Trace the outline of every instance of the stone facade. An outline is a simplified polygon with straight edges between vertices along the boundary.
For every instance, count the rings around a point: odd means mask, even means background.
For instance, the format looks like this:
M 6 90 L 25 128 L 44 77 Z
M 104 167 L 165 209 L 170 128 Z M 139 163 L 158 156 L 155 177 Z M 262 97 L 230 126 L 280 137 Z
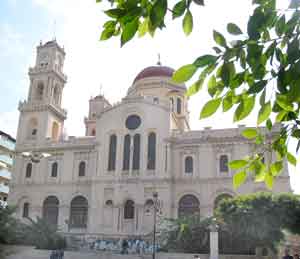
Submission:
M 197 213 L 203 216 L 212 215 L 216 199 L 222 195 L 226 194 L 231 196 L 265 190 L 264 185 L 255 184 L 250 180 L 235 192 L 232 187 L 233 172 L 227 166 L 227 160 L 240 158 L 252 151 L 253 144 L 240 136 L 244 126 L 238 128 L 215 130 L 208 128 L 199 131 L 191 130 L 189 124 L 188 100 L 185 95 L 186 85 L 176 85 L 169 80 L 172 69 L 158 65 L 144 69 L 136 78 L 121 102 L 113 105 L 101 95 L 97 96 L 89 101 L 90 112 L 85 119 L 86 137 L 65 137 L 63 127 L 67 113 L 61 106 L 61 96 L 67 77 L 62 73 L 65 52 L 54 40 L 37 46 L 37 57 L 35 67 L 29 69 L 30 84 L 28 99 L 19 105 L 20 115 L 16 148 L 17 154 L 11 189 L 10 202 L 18 206 L 17 216 L 21 218 L 42 216 L 59 226 L 62 231 L 71 233 L 115 237 L 147 234 L 152 230 L 153 216 L 153 192 L 157 192 L 162 216 L 176 218 L 178 214 Z M 284 171 L 278 178 L 274 187 L 274 192 L 291 192 L 286 163 Z M 36 164 L 29 158 L 24 158 L 21 153 L 27 152 L 50 153 L 50 157 L 42 159 Z

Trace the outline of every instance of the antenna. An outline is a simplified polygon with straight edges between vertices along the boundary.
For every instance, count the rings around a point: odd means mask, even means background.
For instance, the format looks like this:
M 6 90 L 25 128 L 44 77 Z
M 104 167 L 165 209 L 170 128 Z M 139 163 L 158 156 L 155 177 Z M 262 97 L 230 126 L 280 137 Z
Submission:
M 56 20 L 54 20 L 53 25 L 53 40 L 56 40 Z
M 161 62 L 160 53 L 158 53 L 158 58 L 157 65 L 161 66 Z

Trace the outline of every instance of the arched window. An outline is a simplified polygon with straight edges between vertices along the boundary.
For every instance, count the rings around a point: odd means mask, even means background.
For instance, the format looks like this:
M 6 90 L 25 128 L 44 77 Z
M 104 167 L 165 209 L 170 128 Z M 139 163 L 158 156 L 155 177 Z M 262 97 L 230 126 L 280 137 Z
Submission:
M 184 196 L 180 199 L 179 204 L 178 213 L 179 217 L 191 216 L 196 215 L 198 216 L 200 213 L 200 204 L 198 198 L 193 195 L 192 195 L 189 194 Z
M 28 131 L 27 135 L 29 139 L 34 139 L 38 136 L 37 135 L 38 122 L 36 118 L 31 118 L 28 125 Z
M 79 168 L 78 172 L 78 176 L 81 177 L 85 176 L 86 164 L 84 161 L 81 161 L 79 164 L 78 170 Z
M 59 163 L 56 162 L 52 163 L 51 172 L 51 177 L 57 177 L 58 171 L 58 164 Z
M 147 163 L 147 169 L 150 170 L 155 170 L 156 158 L 156 134 L 152 132 L 148 136 L 148 146 Z
M 36 89 L 36 100 L 41 100 L 43 99 L 44 89 L 44 84 L 41 82 L 39 82 Z
M 221 155 L 219 159 L 219 168 L 220 172 L 226 173 L 229 172 L 228 163 L 228 156 L 226 155 Z
M 112 200 L 108 200 L 105 202 L 105 206 L 110 207 L 114 206 L 113 205 L 113 201 Z
M 109 147 L 109 152 L 108 167 L 108 171 L 114 171 L 116 166 L 116 160 L 117 144 L 117 137 L 116 135 L 112 135 L 110 136 Z
M 182 106 L 182 102 L 180 98 L 177 98 L 177 113 L 180 114 L 181 114 Z
M 43 219 L 44 219 L 49 223 L 53 225 L 57 226 L 58 222 L 59 206 L 59 200 L 54 196 L 49 196 L 44 200 L 43 205 Z
M 26 167 L 25 177 L 28 178 L 30 178 L 32 174 L 32 163 L 28 163 Z
M 131 200 L 127 200 L 124 207 L 124 219 L 133 219 L 134 217 L 134 202 Z
M 82 196 L 76 196 L 71 202 L 70 221 L 70 227 L 77 228 L 85 228 L 87 227 L 88 211 L 88 202 L 86 198 Z
M 52 139 L 54 140 L 58 140 L 59 130 L 59 124 L 57 122 L 53 122 L 52 125 Z
M 29 203 L 27 202 L 25 202 L 23 206 L 23 212 L 22 217 L 24 218 L 29 217 Z
M 174 99 L 172 98 L 170 98 L 170 109 L 173 113 L 174 111 Z
M 129 134 L 127 134 L 124 139 L 123 156 L 123 170 L 125 171 L 129 170 L 130 162 L 130 152 L 131 138 Z
M 215 200 L 214 203 L 214 208 L 217 208 L 220 202 L 226 199 L 230 199 L 234 197 L 233 196 L 229 194 L 225 193 L 218 195 Z
M 57 84 L 54 88 L 53 93 L 53 98 L 54 104 L 58 105 L 59 103 L 59 88 Z
M 192 175 L 193 171 L 193 158 L 191 156 L 187 156 L 185 159 L 185 173 L 191 173 Z
M 140 168 L 140 134 L 136 134 L 134 135 L 133 144 L 133 162 L 132 169 L 135 170 L 139 170 Z

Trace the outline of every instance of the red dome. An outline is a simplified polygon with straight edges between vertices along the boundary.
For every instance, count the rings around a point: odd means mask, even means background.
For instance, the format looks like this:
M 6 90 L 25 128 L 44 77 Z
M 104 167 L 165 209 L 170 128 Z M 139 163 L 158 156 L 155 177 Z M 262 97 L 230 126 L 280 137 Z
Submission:
M 175 70 L 171 68 L 166 66 L 162 66 L 158 65 L 160 66 L 151 66 L 144 69 L 138 74 L 134 80 L 134 83 L 138 81 L 139 80 L 150 77 L 172 77 L 174 71 Z

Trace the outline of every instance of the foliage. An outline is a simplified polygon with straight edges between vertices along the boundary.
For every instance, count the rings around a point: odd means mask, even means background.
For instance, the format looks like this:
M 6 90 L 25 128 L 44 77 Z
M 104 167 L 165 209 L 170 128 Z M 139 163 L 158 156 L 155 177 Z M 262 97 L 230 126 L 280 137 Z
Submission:
M 16 226 L 19 224 L 17 220 L 13 217 L 13 213 L 15 212 L 15 208 L 13 207 L 7 206 L 3 206 L 1 203 L 0 208 L 0 243 L 5 243 L 3 244 L 11 243 L 14 239 L 15 241 L 17 233 L 16 228 Z
M 295 139 L 298 143 L 296 151 L 300 149 L 300 122 L 299 118 L 300 106 L 300 91 L 299 85 L 300 61 L 300 49 L 299 45 L 300 33 L 300 22 L 299 0 L 293 0 L 289 8 L 285 10 L 276 10 L 276 0 L 253 0 L 254 10 L 248 21 L 247 27 L 244 32 L 237 24 L 228 23 L 227 30 L 231 36 L 226 38 L 223 34 L 217 31 L 213 31 L 213 37 L 216 45 L 212 49 L 215 54 L 205 54 L 195 59 L 193 63 L 182 66 L 174 73 L 173 78 L 174 82 L 182 83 L 186 82 L 198 75 L 187 91 L 188 96 L 196 94 L 207 82 L 207 90 L 211 98 L 203 107 L 200 114 L 200 118 L 205 118 L 211 116 L 218 110 L 225 112 L 234 109 L 233 121 L 238 122 L 252 113 L 256 105 L 259 109 L 257 116 L 257 126 L 265 123 L 267 130 L 253 130 L 251 134 L 247 131 L 242 135 L 257 145 L 257 150 L 249 156 L 244 158 L 245 166 L 237 168 L 238 171 L 233 181 L 236 189 L 246 180 L 249 172 L 257 182 L 264 181 L 267 187 L 271 189 L 275 178 L 282 172 L 284 159 L 295 166 L 297 161 L 294 155 L 288 152 L 287 147 L 289 139 Z M 165 28 L 165 22 L 170 13 L 173 19 L 183 18 L 182 27 L 186 35 L 190 34 L 194 28 L 192 10 L 197 5 L 204 5 L 204 0 L 180 0 L 173 7 L 169 6 L 171 1 L 163 0 L 109 0 L 113 8 L 104 11 L 110 20 L 104 23 L 100 40 L 105 40 L 115 36 L 120 37 L 122 46 L 137 34 L 141 37 L 148 33 L 153 36 L 156 30 Z M 266 166 L 261 159 L 264 154 L 271 156 L 276 153 L 276 162 L 271 162 Z M 274 134 L 272 130 L 275 123 L 283 123 L 283 127 Z M 99 0 L 95 2 L 104 2 Z
M 243 241 L 250 249 L 257 247 L 268 247 L 275 250 L 276 244 L 284 238 L 283 230 L 287 230 L 296 234 L 300 234 L 300 197 L 292 194 L 279 194 L 277 195 L 269 193 L 257 193 L 255 194 L 239 196 L 235 198 L 223 200 L 220 202 L 216 210 L 216 216 L 222 223 L 221 229 L 224 233 L 222 234 L 228 237 L 227 241 L 231 239 Z
M 184 252 L 193 253 L 208 253 L 209 249 L 209 232 L 208 228 L 212 219 L 202 219 L 197 216 L 192 216 L 190 217 L 186 217 L 175 219 L 167 219 L 166 227 L 161 231 L 160 241 L 162 245 L 162 249 L 168 251 Z
M 27 219 L 31 222 L 30 223 L 27 227 L 26 233 L 27 237 L 37 249 L 64 249 L 66 246 L 66 242 L 64 238 L 57 232 L 57 227 L 51 224 L 45 220 L 37 216 L 36 221 L 35 221 L 30 218 Z

